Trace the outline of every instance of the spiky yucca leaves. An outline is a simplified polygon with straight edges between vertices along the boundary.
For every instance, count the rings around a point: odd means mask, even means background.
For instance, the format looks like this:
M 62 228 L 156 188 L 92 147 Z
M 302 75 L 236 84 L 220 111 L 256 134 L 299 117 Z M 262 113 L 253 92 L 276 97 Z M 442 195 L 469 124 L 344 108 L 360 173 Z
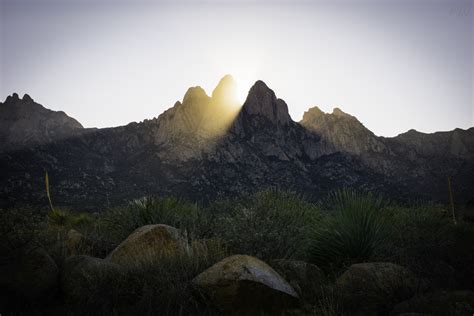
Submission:
M 136 229 L 142 226 L 152 224 L 166 224 L 188 232 L 194 232 L 199 229 L 196 227 L 200 218 L 200 210 L 197 204 L 173 197 L 154 197 L 145 197 L 131 201 L 128 206 L 114 208 L 107 211 L 101 216 L 101 227 L 103 231 L 111 240 L 119 242 L 123 240 Z
M 90 225 L 94 222 L 94 218 L 89 214 L 72 212 L 68 210 L 55 208 L 48 212 L 48 222 L 50 227 L 54 228 L 68 230 L 66 229 L 77 228 L 75 229 L 83 228 Z
M 321 225 L 314 226 L 313 231 L 310 249 L 310 257 L 311 261 L 321 266 L 337 266 L 345 263 L 349 263 L 367 260 L 373 255 L 375 251 L 382 243 L 386 235 L 386 226 L 380 211 L 383 205 L 383 199 L 368 192 L 360 192 L 350 189 L 342 189 L 332 194 L 327 201 L 327 206 L 333 214 L 330 214 Z

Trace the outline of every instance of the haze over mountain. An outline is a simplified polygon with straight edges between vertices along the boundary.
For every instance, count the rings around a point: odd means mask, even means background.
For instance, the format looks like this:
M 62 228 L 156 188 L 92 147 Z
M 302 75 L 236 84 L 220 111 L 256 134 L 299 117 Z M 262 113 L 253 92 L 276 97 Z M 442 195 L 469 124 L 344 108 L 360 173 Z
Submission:
M 350 186 L 365 190 L 377 190 L 394 199 L 424 199 L 442 201 L 447 199 L 447 176 L 452 177 L 456 202 L 461 203 L 472 200 L 474 189 L 474 128 L 426 134 L 412 130 L 393 138 L 377 137 L 354 117 L 338 108 L 327 114 L 316 107 L 308 109 L 300 123 L 293 121 L 288 112 L 288 106 L 262 81 L 258 81 L 252 86 L 242 107 L 238 103 L 235 92 L 235 82 L 231 76 L 224 76 L 209 97 L 201 87 L 189 88 L 182 100 L 156 118 L 113 128 L 97 129 L 83 129 L 79 123 L 65 114 L 47 110 L 27 96 L 21 99 L 15 94 L 0 104 L 0 138 L 3 145 L 0 155 L 0 200 L 3 206 L 21 203 L 47 205 L 44 190 L 44 169 L 49 172 L 53 198 L 56 204 L 91 210 L 150 194 L 173 194 L 204 202 L 221 194 L 232 195 L 272 186 L 302 192 L 315 199 L 335 188 Z

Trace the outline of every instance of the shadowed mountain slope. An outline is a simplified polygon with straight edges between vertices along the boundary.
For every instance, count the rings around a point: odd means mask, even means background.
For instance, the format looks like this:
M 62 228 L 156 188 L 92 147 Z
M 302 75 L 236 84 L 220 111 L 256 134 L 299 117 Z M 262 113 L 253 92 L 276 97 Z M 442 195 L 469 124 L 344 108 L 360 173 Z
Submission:
M 58 117 L 53 116 L 53 112 L 45 109 L 39 114 L 32 110 L 26 111 L 26 116 L 32 127 L 41 126 L 44 115 L 50 118 L 48 132 L 63 124 L 65 137 L 45 137 L 39 132 L 31 132 L 42 140 L 32 143 L 22 142 L 26 147 L 13 151 L 5 151 L 0 154 L 0 199 L 2 206 L 24 203 L 46 205 L 44 190 L 44 169 L 49 172 L 54 203 L 84 210 L 93 210 L 150 194 L 173 194 L 204 202 L 221 194 L 232 195 L 253 191 L 272 186 L 302 192 L 315 199 L 329 191 L 344 186 L 351 186 L 367 190 L 376 190 L 396 199 L 419 198 L 444 201 L 447 197 L 446 176 L 453 177 L 456 201 L 465 201 L 473 198 L 474 186 L 474 168 L 473 149 L 474 129 L 428 134 L 410 131 L 393 138 L 377 137 L 360 123 L 356 118 L 337 109 L 331 114 L 324 113 L 317 108 L 310 109 L 299 124 L 289 117 L 287 105 L 262 81 L 257 81 L 251 89 L 244 104 L 240 107 L 235 96 L 235 84 L 231 76 L 225 76 L 209 97 L 201 87 L 190 88 L 179 102 L 156 118 L 119 127 L 78 132 L 81 128 L 79 123 L 63 114 Z M 2 129 L 13 131 L 22 119 L 9 119 Z M 14 106 L 4 107 L 2 116 L 13 118 Z M 15 105 L 21 107 L 31 106 L 29 98 L 15 101 Z M 1 107 L 12 103 L 10 98 Z M 3 136 L 8 147 L 10 139 Z

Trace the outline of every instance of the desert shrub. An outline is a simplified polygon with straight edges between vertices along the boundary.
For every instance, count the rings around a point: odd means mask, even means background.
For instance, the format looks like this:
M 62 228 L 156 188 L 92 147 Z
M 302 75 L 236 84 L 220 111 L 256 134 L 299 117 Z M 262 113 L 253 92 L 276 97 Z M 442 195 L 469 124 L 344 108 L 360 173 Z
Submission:
M 135 267 L 130 271 L 134 277 L 134 283 L 141 285 L 142 291 L 136 307 L 140 314 L 150 314 L 150 312 L 158 313 L 161 315 L 182 315 L 195 314 L 199 311 L 205 308 L 194 291 L 191 282 L 193 278 L 228 255 L 226 248 L 219 241 L 195 241 L 190 243 L 190 252 L 179 252 L 174 255 L 153 259 L 138 268 Z
M 48 212 L 48 223 L 50 227 L 58 229 L 62 229 L 67 230 L 72 228 L 77 229 L 85 229 L 89 227 L 94 224 L 94 220 L 93 216 L 87 213 L 73 212 L 66 209 L 55 208 Z
M 454 275 L 455 283 L 452 285 L 458 289 L 468 289 L 472 290 L 472 284 L 474 284 L 474 269 L 471 268 L 474 266 L 474 227 L 472 223 L 462 222 L 462 221 L 453 227 L 453 235 L 451 243 L 447 248 L 446 254 L 444 257 L 447 263 L 451 265 L 455 270 Z
M 381 210 L 384 204 L 383 199 L 369 192 L 360 192 L 350 189 L 343 189 L 332 193 L 326 202 L 326 207 L 329 211 L 323 221 L 318 224 L 313 226 L 309 251 L 311 261 L 322 267 L 342 265 L 369 259 L 382 244 L 386 236 L 386 226 L 383 219 Z
M 305 201 L 302 197 L 295 193 L 273 189 L 269 189 L 258 193 L 244 195 L 239 198 L 227 200 L 221 200 L 214 203 L 213 208 L 219 211 L 218 218 L 214 229 L 216 236 L 226 241 L 233 253 L 253 255 L 264 260 L 284 258 L 300 258 L 304 256 L 309 237 L 310 228 L 320 219 L 319 208 L 315 205 Z
M 319 316 L 340 316 L 347 315 L 344 313 L 341 295 L 335 288 L 334 285 L 330 287 L 326 287 L 320 297 L 316 304 L 313 306 L 313 310 L 311 311 L 310 315 Z
M 42 230 L 44 230 L 45 226 L 44 216 L 42 216 L 40 212 L 33 209 L 24 207 L 25 208 L 5 209 L 0 209 L 0 265 L 3 263 L 7 264 L 17 253 L 17 251 L 31 244 L 39 244 L 39 236 Z
M 451 215 L 444 206 L 427 204 L 408 207 L 394 206 L 386 210 L 385 214 L 386 220 L 390 225 L 390 234 L 379 254 L 381 260 L 396 262 L 407 267 L 420 276 L 431 281 L 432 285 L 444 287 L 457 287 L 466 280 L 474 280 L 474 275 L 463 268 L 474 263 L 474 258 L 472 254 L 474 250 L 474 229 L 460 221 L 458 225 L 454 225 Z
M 191 283 L 192 279 L 209 267 L 228 255 L 227 251 L 223 244 L 214 240 L 198 240 L 190 242 L 189 251 L 180 251 L 162 256 L 147 256 L 137 264 L 121 266 L 121 275 L 113 279 L 99 271 L 93 271 L 94 273 L 87 276 L 86 284 L 82 284 L 74 294 L 74 301 L 67 302 L 79 313 L 89 312 L 102 315 L 126 315 L 130 314 L 147 315 L 193 315 L 202 314 L 207 308 L 204 302 L 200 300 Z
M 192 235 L 194 231 L 198 231 L 198 223 L 201 217 L 199 205 L 173 197 L 143 197 L 143 198 L 131 201 L 127 206 L 114 208 L 110 209 L 103 214 L 100 219 L 100 225 L 103 234 L 112 240 L 118 242 L 122 241 L 132 232 L 136 229 L 142 226 L 152 224 L 166 224 L 188 232 Z

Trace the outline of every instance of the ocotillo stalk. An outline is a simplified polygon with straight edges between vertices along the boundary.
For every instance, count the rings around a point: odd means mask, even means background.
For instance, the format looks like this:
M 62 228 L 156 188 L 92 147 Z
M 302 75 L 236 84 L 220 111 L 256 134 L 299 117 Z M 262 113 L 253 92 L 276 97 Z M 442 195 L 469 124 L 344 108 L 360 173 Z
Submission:
M 455 215 L 454 203 L 453 199 L 451 183 L 451 177 L 449 176 L 447 177 L 448 183 L 448 190 L 450 202 L 450 205 L 452 213 L 453 221 L 456 226 L 457 223 Z
M 45 169 L 45 180 L 46 192 L 49 202 L 51 210 L 54 211 L 50 194 L 49 183 L 49 178 L 48 173 Z

